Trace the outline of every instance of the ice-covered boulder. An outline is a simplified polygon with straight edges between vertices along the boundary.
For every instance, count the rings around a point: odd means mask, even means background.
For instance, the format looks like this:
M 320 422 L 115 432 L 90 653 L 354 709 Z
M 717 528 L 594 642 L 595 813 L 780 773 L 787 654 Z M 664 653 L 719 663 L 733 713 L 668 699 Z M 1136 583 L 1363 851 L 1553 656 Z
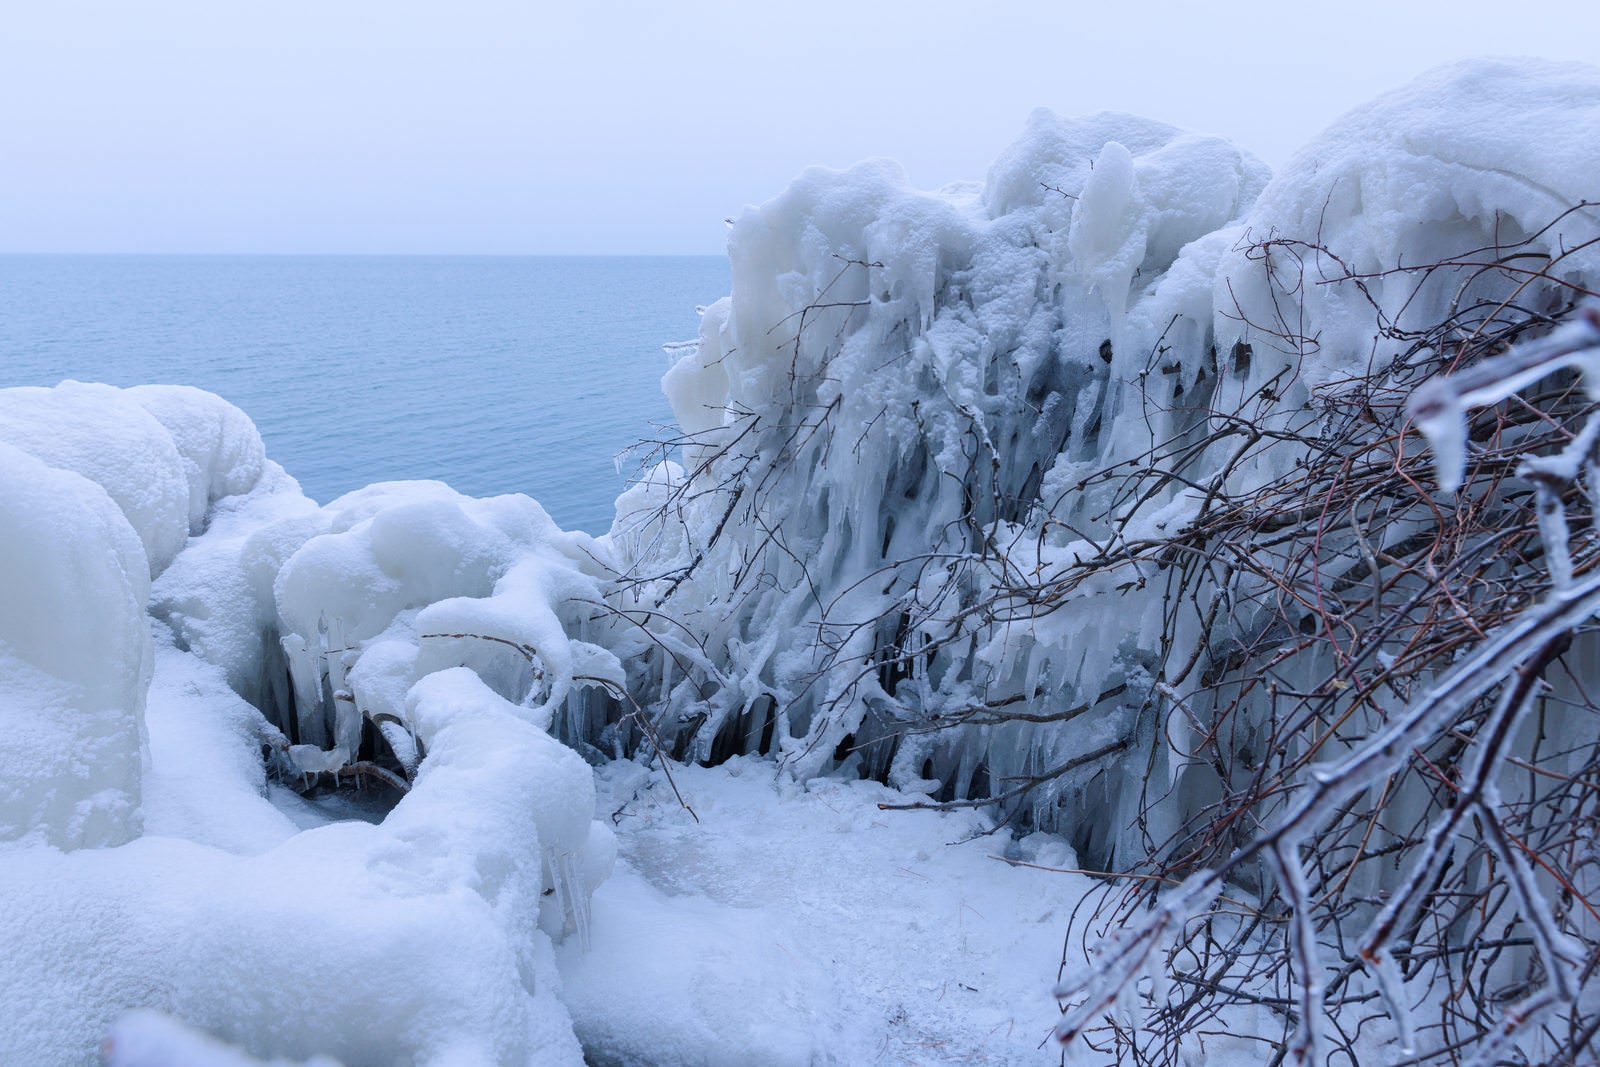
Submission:
M 253 424 L 234 406 L 202 390 L 177 386 L 143 386 L 125 390 L 106 385 L 66 381 L 53 388 L 23 387 L 0 389 L 0 439 L 55 467 L 75 471 L 100 485 L 122 510 L 146 550 L 152 577 L 160 574 L 178 554 L 190 534 L 203 530 L 209 507 L 224 496 L 248 492 L 261 477 L 265 464 L 263 444 Z
M 145 609 L 150 573 L 144 548 L 119 507 L 99 485 L 72 471 L 54 468 L 11 445 L 0 443 L 0 624 L 0 841 L 43 842 L 62 848 L 119 844 L 138 833 L 142 720 L 152 652 Z

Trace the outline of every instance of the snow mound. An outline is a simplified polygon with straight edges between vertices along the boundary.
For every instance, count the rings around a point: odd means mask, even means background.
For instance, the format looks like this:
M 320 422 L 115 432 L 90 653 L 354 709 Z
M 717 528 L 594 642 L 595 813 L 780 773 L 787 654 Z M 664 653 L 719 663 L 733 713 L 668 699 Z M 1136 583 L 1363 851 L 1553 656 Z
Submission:
M 244 415 L 223 400 L 197 390 L 166 386 L 124 389 L 66 381 L 53 389 L 0 388 L 0 476 L 8 505 L 0 520 L 0 582 L 7 591 L 0 614 L 0 839 L 38 839 L 63 848 L 120 844 L 138 832 L 145 692 L 151 676 L 151 646 L 145 610 L 153 576 L 164 571 L 221 498 L 253 488 L 264 472 L 260 437 Z
M 151 577 L 158 573 L 177 555 L 188 535 L 188 489 L 181 458 L 172 437 L 161 423 L 122 391 L 109 386 L 66 381 L 53 389 L 19 388 L 0 390 L 0 440 L 30 453 L 51 466 L 73 471 L 100 485 L 122 511 L 144 547 Z
M 190 534 L 203 530 L 208 506 L 227 494 L 247 492 L 261 476 L 265 456 L 258 432 L 238 409 L 213 395 L 185 387 L 147 385 L 126 391 L 105 385 L 68 381 L 50 389 L 28 387 L 0 389 L 0 440 L 28 452 L 49 465 L 78 473 L 99 484 L 121 509 L 145 548 L 152 578 L 169 566 Z
M 496 904 L 479 895 L 446 847 L 435 870 L 420 845 L 448 846 L 362 823 L 335 823 L 300 833 L 260 856 L 238 856 L 178 839 L 145 837 L 114 850 L 61 853 L 37 848 L 10 852 L 0 870 L 7 907 L 0 921 L 9 948 L 0 969 L 0 989 L 11 1006 L 0 1032 L 0 1054 L 7 1062 L 80 1063 L 127 1007 L 149 1007 L 257 1055 L 303 1058 L 322 1053 L 350 1063 L 511 1064 L 582 1062 L 565 1013 L 556 997 L 548 944 L 531 924 L 539 903 L 503 891 L 516 880 L 516 866 L 503 871 Z M 495 859 L 529 841 L 525 831 L 500 843 Z
M 0 512 L 0 616 L 0 842 L 18 839 L 68 848 L 125 842 L 138 831 L 142 724 L 151 653 L 144 605 L 149 585 L 147 555 L 123 513 L 99 485 L 71 471 L 54 468 L 8 444 L 0 443 L 0 492 L 7 504 Z
M 592 770 L 549 731 L 574 687 L 621 684 L 621 665 L 606 651 L 571 637 L 600 597 L 590 539 L 560 532 L 536 503 L 520 496 L 474 501 L 436 483 L 376 485 L 319 509 L 262 451 L 259 435 L 238 409 L 196 389 L 65 384 L 55 390 L 0 390 L 0 579 L 9 594 L 0 607 L 0 917 L 0 997 L 10 1006 L 0 1033 L 0 1062 L 82 1062 L 106 1034 L 109 1062 L 254 1062 L 257 1055 L 329 1063 L 514 1064 L 582 1062 L 554 969 L 552 938 L 589 938 L 589 899 L 616 855 L 611 831 L 595 821 Z M 362 762 L 361 775 L 387 774 L 403 791 L 394 806 L 302 798 L 268 777 L 264 751 L 292 777 L 339 773 L 360 756 L 396 755 L 395 771 Z
M 263 476 L 266 461 L 264 445 L 257 429 L 247 416 L 235 406 L 212 394 L 189 386 L 147 385 L 127 389 L 124 394 L 146 409 L 168 431 L 179 453 L 189 491 L 189 533 L 194 536 L 204 531 L 210 509 L 221 498 L 248 493 Z
M 588 896 L 609 871 L 615 847 L 611 833 L 593 820 L 595 793 L 590 767 L 463 667 L 432 673 L 412 688 L 405 712 L 426 754 L 406 795 L 378 821 L 332 821 L 294 796 L 264 799 L 260 741 L 275 731 L 224 686 L 220 670 L 169 644 L 160 645 L 151 697 L 145 835 L 118 848 L 74 851 L 12 846 L 0 864 L 0 935 L 9 947 L 0 964 L 0 993 L 12 1007 L 0 1032 L 0 1062 L 76 1062 L 109 1031 L 115 1056 L 233 1056 L 215 1040 L 254 1056 L 429 1064 L 575 1064 L 583 1061 L 559 992 L 550 937 L 588 935 Z M 130 1007 L 163 1013 L 169 1020 L 118 1021 Z

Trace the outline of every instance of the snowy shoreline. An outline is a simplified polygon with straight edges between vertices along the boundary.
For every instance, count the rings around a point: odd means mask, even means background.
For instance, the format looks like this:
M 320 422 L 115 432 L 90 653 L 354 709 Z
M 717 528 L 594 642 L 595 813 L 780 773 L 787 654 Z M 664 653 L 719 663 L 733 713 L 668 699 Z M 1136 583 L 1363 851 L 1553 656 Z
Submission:
M 1365 417 L 1350 395 L 1403 363 L 1394 337 L 1456 315 L 1464 299 L 1542 301 L 1539 285 L 1598 290 L 1600 71 L 1567 65 L 1482 61 L 1445 69 L 1344 118 L 1277 176 L 1231 145 L 1125 115 L 1069 120 L 1039 112 L 982 184 L 919 192 L 888 162 L 806 172 L 781 196 L 739 217 L 729 238 L 734 291 L 705 312 L 699 341 L 662 380 L 679 426 L 602 537 L 562 530 L 527 496 L 470 499 L 437 482 L 379 483 L 319 507 L 271 460 L 248 416 L 222 399 L 184 386 L 0 388 L 0 887 L 9 906 L 0 911 L 0 1062 L 366 1064 L 1053 1062 L 1062 936 L 1105 872 L 1130 871 L 1226 795 L 1226 775 L 1195 758 L 1220 699 L 1186 675 L 1246 644 L 1247 612 L 1180 615 L 1166 594 L 1171 546 L 1223 496 L 1246 501 L 1310 468 L 1332 426 Z M 1286 1043 L 1282 991 L 1262 978 L 1185 1057 L 1214 1064 L 1260 1062 L 1259 1041 Z M 1507 246 L 1546 265 L 1533 279 L 1471 263 L 1418 280 L 1400 267 Z M 1238 709 L 1239 761 L 1264 761 L 1277 692 Z M 1352 569 L 1402 547 L 1427 523 L 1407 516 L 1349 549 Z M 1384 1019 L 1347 1042 L 1372 1057 L 1398 1055 L 1402 1037 Z M 1186 448 L 1182 477 L 1130 490 L 1131 471 Z M 1244 915 L 1279 898 L 1265 875 L 1222 901 Z M 1361 714 L 1383 722 L 1408 701 L 1374 694 Z M 1320 664 L 1289 663 L 1301 690 L 1323 689 Z M 1246 447 L 1206 433 L 1241 426 Z M 1582 678 L 1559 692 L 1581 705 Z

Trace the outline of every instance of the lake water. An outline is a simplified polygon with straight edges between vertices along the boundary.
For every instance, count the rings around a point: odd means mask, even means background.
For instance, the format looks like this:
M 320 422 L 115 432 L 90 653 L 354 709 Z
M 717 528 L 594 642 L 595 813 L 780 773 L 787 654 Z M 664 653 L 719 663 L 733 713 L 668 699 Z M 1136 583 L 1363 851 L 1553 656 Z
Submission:
M 522 491 L 538 499 L 561 526 L 603 532 L 632 463 L 614 457 L 671 419 L 658 382 L 670 362 L 661 345 L 696 336 L 697 308 L 728 292 L 729 268 L 723 257 L 444 257 L 0 256 L 0 385 L 52 385 L 66 377 L 124 386 L 150 382 L 190 384 L 218 393 L 245 410 L 259 426 L 269 452 L 320 502 L 376 481 L 434 477 L 474 496 Z

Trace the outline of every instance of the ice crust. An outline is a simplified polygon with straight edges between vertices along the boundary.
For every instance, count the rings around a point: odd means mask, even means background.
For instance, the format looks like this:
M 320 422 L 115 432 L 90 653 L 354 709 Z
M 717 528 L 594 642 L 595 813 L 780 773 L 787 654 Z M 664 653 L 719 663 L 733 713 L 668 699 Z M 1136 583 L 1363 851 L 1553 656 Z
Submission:
M 1181 776 L 1182 721 L 1159 731 L 1140 708 L 1163 665 L 1151 648 L 1164 606 L 1159 582 L 1090 580 L 1048 618 L 948 622 L 951 575 L 970 603 L 1023 573 L 1042 575 L 1106 550 L 1108 538 L 1160 537 L 1194 520 L 1209 476 L 1238 493 L 1294 464 L 1294 449 L 1264 450 L 1243 464 L 1202 453 L 1189 484 L 1134 502 L 1082 485 L 1087 475 L 1189 434 L 1269 383 L 1293 418 L 1336 411 L 1343 381 L 1395 355 L 1334 275 L 1360 272 L 1386 316 L 1434 322 L 1456 290 L 1384 275 L 1393 266 L 1528 237 L 1558 212 L 1598 193 L 1600 117 L 1600 74 L 1588 67 L 1486 60 L 1444 69 L 1343 119 L 1277 176 L 1230 144 L 1127 115 L 1035 116 L 981 184 L 920 192 L 892 162 L 806 172 L 778 198 L 740 214 L 730 235 L 733 293 L 705 311 L 699 343 L 661 383 L 688 443 L 623 494 L 605 538 L 562 531 L 527 497 L 468 498 L 437 482 L 380 483 L 319 507 L 271 460 L 245 414 L 194 388 L 85 385 L 0 390 L 0 936 L 0 1062 L 86 1062 L 109 1034 L 108 1063 L 582 1063 L 636 1063 L 824 1062 L 875 1055 L 878 1030 L 1010 1063 L 1028 1057 L 998 1006 L 1027 999 L 1014 973 L 988 975 L 998 993 L 912 987 L 908 976 L 954 935 L 964 939 L 937 966 L 972 965 L 965 939 L 1039 975 L 1038 1033 L 1052 1025 L 1049 963 L 1000 926 L 1030 893 L 1076 901 L 1081 883 L 1017 873 L 993 889 L 977 848 L 935 858 L 935 842 L 992 828 L 976 816 L 879 825 L 876 804 L 930 792 L 961 798 L 1101 749 L 1113 755 L 1032 795 L 1027 817 L 1070 838 L 993 839 L 1012 860 L 1098 867 L 1128 852 L 1134 775 Z M 704 838 L 651 771 L 608 769 L 605 800 L 621 826 L 647 812 L 610 887 L 616 839 L 597 813 L 591 760 L 618 753 L 642 716 L 662 748 L 706 761 L 762 751 L 778 763 L 684 772 L 691 799 L 724 822 Z M 952 883 L 916 897 L 938 928 L 897 932 L 870 894 L 894 895 L 892 871 L 813 832 L 825 808 L 845 838 L 915 845 L 909 870 Z M 411 782 L 402 800 L 363 819 L 300 799 L 281 780 L 349 781 L 380 746 Z M 1008 723 L 906 735 L 904 724 L 986 703 L 1093 710 L 1066 723 Z M 916 673 L 879 670 L 877 651 L 915 638 L 948 643 Z M 796 957 L 795 967 L 750 965 L 729 930 Z M 1562 259 L 1561 271 L 1592 289 L 1600 277 L 1593 249 Z M 1147 832 L 1159 838 L 1181 813 L 1148 811 Z M 820 956 L 848 960 L 848 996 Z M 1564 234 L 1550 230 L 1531 247 L 1557 255 Z M 1289 299 L 1270 282 L 1305 271 Z

